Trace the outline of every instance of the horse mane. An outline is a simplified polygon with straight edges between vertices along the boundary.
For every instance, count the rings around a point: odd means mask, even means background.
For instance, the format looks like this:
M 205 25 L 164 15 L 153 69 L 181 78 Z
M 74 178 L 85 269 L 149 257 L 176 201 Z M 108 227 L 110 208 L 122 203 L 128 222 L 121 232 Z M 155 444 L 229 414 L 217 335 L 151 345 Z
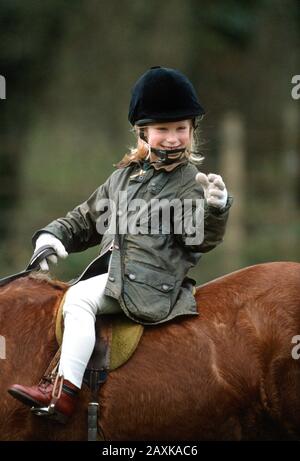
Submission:
M 52 277 L 50 273 L 38 272 L 33 272 L 29 274 L 28 278 L 33 280 L 36 281 L 43 282 L 49 285 L 54 288 L 63 289 L 67 288 L 69 283 L 61 281 Z

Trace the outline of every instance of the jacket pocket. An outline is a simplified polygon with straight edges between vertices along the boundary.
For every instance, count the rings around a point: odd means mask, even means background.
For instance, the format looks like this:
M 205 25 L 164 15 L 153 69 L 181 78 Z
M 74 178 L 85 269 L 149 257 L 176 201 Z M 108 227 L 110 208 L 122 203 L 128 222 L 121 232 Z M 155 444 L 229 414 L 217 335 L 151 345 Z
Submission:
M 124 277 L 123 292 L 124 300 L 127 308 L 133 315 L 141 319 L 149 321 L 159 321 L 167 317 L 171 309 L 171 298 L 173 298 L 173 291 L 175 287 L 175 277 L 171 274 L 161 271 L 142 263 L 130 261 L 126 264 Z

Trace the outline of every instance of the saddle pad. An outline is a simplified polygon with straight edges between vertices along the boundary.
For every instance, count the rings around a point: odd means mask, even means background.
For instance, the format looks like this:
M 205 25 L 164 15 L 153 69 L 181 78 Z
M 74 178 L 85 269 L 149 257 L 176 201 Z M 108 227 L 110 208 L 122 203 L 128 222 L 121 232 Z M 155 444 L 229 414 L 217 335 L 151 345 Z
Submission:
M 116 369 L 125 363 L 131 357 L 138 345 L 144 329 L 143 325 L 133 322 L 124 314 L 116 314 L 110 315 L 112 326 L 112 336 L 109 371 L 111 371 Z M 61 347 L 63 334 L 63 308 L 65 296 L 61 300 L 57 313 L 55 330 L 57 342 Z

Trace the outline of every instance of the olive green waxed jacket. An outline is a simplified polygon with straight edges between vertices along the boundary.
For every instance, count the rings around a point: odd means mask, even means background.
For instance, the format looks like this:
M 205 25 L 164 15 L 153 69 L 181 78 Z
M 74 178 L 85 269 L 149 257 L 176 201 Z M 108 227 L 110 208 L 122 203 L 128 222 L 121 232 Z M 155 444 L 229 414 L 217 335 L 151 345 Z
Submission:
M 140 164 L 134 163 L 124 168 L 115 170 L 103 185 L 98 188 L 86 201 L 71 211 L 63 218 L 59 218 L 34 234 L 33 243 L 41 232 L 49 232 L 61 240 L 68 252 L 79 252 L 96 245 L 100 245 L 100 254 L 88 267 L 79 280 L 96 275 L 108 270 L 109 275 L 104 294 L 106 302 L 118 302 L 127 316 L 137 322 L 145 324 L 156 324 L 167 321 L 180 315 L 198 315 L 193 292 L 193 281 L 187 277 L 188 270 L 197 264 L 202 254 L 208 252 L 222 242 L 232 198 L 230 195 L 223 210 L 206 204 L 202 187 L 195 180 L 198 169 L 187 161 L 170 172 L 155 169 L 151 167 L 142 172 Z M 200 203 L 202 203 L 202 228 L 204 222 L 204 237 L 193 238 L 200 227 L 197 212 L 201 211 Z M 175 199 L 176 206 L 169 214 L 165 206 Z M 153 203 L 161 205 L 149 211 Z M 106 264 L 108 254 L 110 256 L 108 269 Z M 190 226 L 183 225 L 185 217 Z M 167 211 L 162 218 L 162 209 Z M 182 222 L 178 226 L 178 215 Z M 185 209 L 183 203 L 189 203 Z M 150 207 L 145 210 L 145 203 Z

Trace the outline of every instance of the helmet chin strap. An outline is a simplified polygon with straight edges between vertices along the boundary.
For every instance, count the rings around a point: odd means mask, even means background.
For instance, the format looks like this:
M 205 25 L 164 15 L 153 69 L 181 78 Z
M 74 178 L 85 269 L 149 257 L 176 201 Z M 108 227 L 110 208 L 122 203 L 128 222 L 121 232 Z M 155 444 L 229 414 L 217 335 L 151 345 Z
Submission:
M 182 156 L 186 150 L 185 148 L 173 149 L 168 150 L 152 148 L 151 146 L 151 152 L 155 154 L 159 159 L 158 162 L 160 163 L 169 164 L 179 160 Z M 176 158 L 170 158 L 170 156 L 181 153 L 180 157 L 176 156 Z
M 185 152 L 187 148 L 167 149 L 157 149 L 150 146 L 144 134 L 144 130 L 142 129 L 141 129 L 139 134 L 141 139 L 149 146 L 149 153 L 151 152 L 150 151 L 156 155 L 159 158 L 157 162 L 151 162 L 154 163 L 170 164 L 172 163 L 179 160 Z M 182 154 L 180 156 L 175 158 L 175 159 L 170 157 L 178 153 Z

